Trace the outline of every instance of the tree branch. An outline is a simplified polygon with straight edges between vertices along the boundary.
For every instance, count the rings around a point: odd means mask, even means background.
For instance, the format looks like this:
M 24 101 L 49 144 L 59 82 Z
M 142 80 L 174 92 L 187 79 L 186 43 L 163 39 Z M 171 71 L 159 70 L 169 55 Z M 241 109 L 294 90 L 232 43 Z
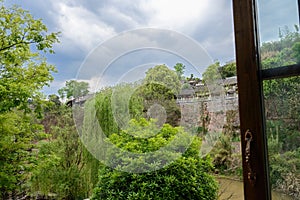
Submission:
M 36 43 L 33 41 L 28 42 L 22 41 L 20 42 L 19 42 L 9 45 L 5 47 L 0 48 L 0 52 L 3 51 L 4 51 L 17 45 L 22 44 L 28 45 L 31 44 Z

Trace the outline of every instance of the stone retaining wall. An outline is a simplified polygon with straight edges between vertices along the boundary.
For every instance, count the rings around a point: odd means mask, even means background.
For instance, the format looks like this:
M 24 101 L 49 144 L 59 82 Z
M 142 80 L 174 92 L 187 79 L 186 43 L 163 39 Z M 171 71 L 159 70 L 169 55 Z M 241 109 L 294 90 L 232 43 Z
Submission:
M 180 99 L 176 101 L 180 105 L 181 113 L 181 125 L 188 127 L 201 127 L 205 126 L 209 131 L 216 131 L 218 132 L 222 130 L 226 124 L 230 122 L 234 124 L 234 126 L 239 126 L 238 105 L 238 97 L 225 97 L 223 98 L 217 97 L 208 99 L 194 98 Z M 227 119 L 228 115 L 228 111 L 237 111 L 237 113 L 234 117 L 234 119 Z

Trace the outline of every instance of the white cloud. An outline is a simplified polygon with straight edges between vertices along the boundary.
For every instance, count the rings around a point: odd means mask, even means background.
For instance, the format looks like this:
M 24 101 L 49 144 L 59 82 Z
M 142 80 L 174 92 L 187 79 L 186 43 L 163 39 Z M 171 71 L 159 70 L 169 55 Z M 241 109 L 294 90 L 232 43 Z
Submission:
M 82 50 L 86 51 L 90 50 L 94 47 L 99 43 L 115 34 L 114 28 L 105 23 L 99 19 L 97 15 L 83 7 L 79 5 L 72 5 L 65 3 L 61 2 L 54 5 L 55 8 L 58 12 L 57 16 L 57 21 L 59 28 L 62 32 L 62 36 L 61 40 L 65 48 L 69 46 L 73 48 L 79 48 Z
M 159 0 L 161 1 L 153 0 L 145 0 L 140 3 L 140 8 L 146 13 L 149 18 L 148 25 L 154 27 L 173 29 L 179 31 L 183 31 L 186 33 L 192 33 L 196 26 L 203 22 L 205 20 L 207 20 L 207 15 L 210 11 L 210 7 L 212 7 L 211 1 L 207 0 L 188 0 L 184 1 L 180 0 L 175 0 L 171 1 L 167 0 Z
M 138 22 L 137 18 L 136 20 L 135 17 L 136 16 L 126 14 L 124 11 L 119 8 L 117 8 L 115 4 L 114 6 L 110 5 L 112 6 L 107 6 L 100 9 L 99 12 L 103 14 L 101 15 L 109 16 L 110 20 L 115 22 L 118 24 L 122 25 L 122 27 L 129 28 L 135 28 L 141 26 Z M 119 27 L 114 27 L 117 28 Z
M 155 28 L 168 29 L 185 34 L 204 44 L 203 46 L 212 54 L 214 58 L 221 58 L 226 51 L 225 58 L 230 57 L 233 40 L 232 34 L 229 33 L 232 27 L 229 15 L 231 15 L 230 8 L 230 2 L 223 0 L 188 0 L 184 1 L 180 0 L 100 0 L 92 0 L 88 1 L 82 0 L 46 0 L 48 6 L 41 7 L 37 12 L 41 14 L 42 18 L 45 13 L 51 12 L 47 16 L 51 22 L 50 30 L 61 31 L 60 45 L 55 46 L 56 53 L 61 56 L 53 61 L 60 69 L 66 79 L 70 79 L 70 74 L 74 74 L 74 70 L 78 70 L 79 63 L 83 62 L 84 57 L 99 44 L 124 31 L 131 29 L 150 27 Z M 168 36 L 161 36 L 150 33 L 148 34 L 135 35 L 125 34 L 128 36 L 109 44 L 106 54 L 97 54 L 90 64 L 91 66 L 79 71 L 78 79 L 89 80 L 91 86 L 95 85 L 95 79 L 90 79 L 95 76 L 102 77 L 103 75 L 98 73 L 103 71 L 101 67 L 105 67 L 110 57 L 104 57 L 107 55 L 118 56 L 117 52 L 122 53 L 127 49 L 133 50 L 140 46 L 151 46 L 156 47 L 158 44 L 166 49 L 171 49 L 176 52 L 176 50 L 180 52 L 184 51 L 192 57 L 196 57 L 200 60 L 204 60 L 198 52 L 193 52 L 186 46 L 176 40 L 167 40 Z M 110 85 L 114 77 L 104 76 L 98 85 Z M 114 76 L 124 73 L 125 69 L 118 65 L 114 71 Z M 142 60 L 136 64 L 142 64 L 144 57 L 134 57 L 133 60 Z M 58 87 L 53 82 L 52 86 L 56 89 Z M 128 65 L 132 62 L 123 62 Z M 104 66 L 98 67 L 101 63 Z
M 100 43 L 122 31 L 144 27 L 148 27 L 163 28 L 182 32 L 191 36 L 201 25 L 206 27 L 212 16 L 216 15 L 220 11 L 221 5 L 216 7 L 212 1 L 208 0 L 188 0 L 184 1 L 180 0 L 174 0 L 171 2 L 167 0 L 161 0 L 121 1 L 116 0 L 107 2 L 103 5 L 95 5 L 92 12 L 91 8 L 85 7 L 83 3 L 79 1 L 74 1 L 64 0 L 59 2 L 53 0 L 53 5 L 58 14 L 55 13 L 59 29 L 62 33 L 61 44 L 65 51 L 73 52 L 79 50 L 87 52 L 95 47 Z M 224 4 L 224 1 L 220 1 L 220 4 Z
M 101 3 L 97 3 L 92 0 L 90 4 L 80 1 L 61 0 L 63 1 L 53 1 L 54 9 L 59 13 L 56 17 L 59 28 L 62 32 L 61 45 L 64 49 L 62 51 L 75 55 L 76 53 L 86 53 L 100 43 L 123 31 L 130 29 L 145 27 L 150 27 L 165 28 L 181 32 L 193 37 L 198 41 L 205 42 L 204 46 L 215 45 L 216 41 L 221 41 L 218 37 L 213 43 L 210 36 L 222 37 L 224 34 L 228 35 L 228 33 L 224 33 L 224 27 L 231 30 L 230 17 L 228 17 L 230 3 L 223 0 L 217 0 L 213 1 L 207 0 L 188 0 L 184 1 L 180 0 L 175 0 L 171 1 L 165 0 L 142 0 L 138 1 L 130 0 L 118 0 L 104 1 Z M 199 29 L 203 29 L 199 36 Z M 129 42 L 135 43 L 135 39 Z M 118 45 L 120 49 L 123 45 Z

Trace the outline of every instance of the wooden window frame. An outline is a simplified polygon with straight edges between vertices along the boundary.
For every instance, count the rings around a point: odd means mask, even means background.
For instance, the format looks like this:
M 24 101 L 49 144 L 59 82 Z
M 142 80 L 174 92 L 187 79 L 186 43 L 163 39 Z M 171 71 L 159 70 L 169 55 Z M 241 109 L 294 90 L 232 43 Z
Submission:
M 243 169 L 244 191 L 245 200 L 271 199 L 269 179 L 268 164 L 267 141 L 265 135 L 265 122 L 263 112 L 262 83 L 260 66 L 259 51 L 259 44 L 257 26 L 256 7 L 255 0 L 233 0 L 233 9 L 236 53 L 237 73 L 237 79 L 239 91 L 239 102 L 240 122 Z M 247 152 L 247 133 L 251 132 L 252 140 L 248 148 L 249 152 Z M 248 153 L 251 155 L 246 155 Z
M 240 121 L 241 139 L 243 166 L 244 192 L 244 200 L 251 200 L 264 199 L 268 200 L 271 199 L 271 192 L 269 178 L 268 156 L 267 145 L 267 140 L 265 132 L 265 125 L 262 82 L 264 80 L 295 76 L 300 75 L 300 64 L 279 67 L 271 69 L 262 70 L 260 64 L 260 57 L 259 50 L 260 46 L 258 34 L 257 11 L 256 0 L 233 0 L 233 10 L 236 52 L 237 74 L 237 79 L 239 91 L 239 103 Z M 298 0 L 298 13 L 300 10 L 300 0 Z M 251 135 L 251 141 L 248 139 Z

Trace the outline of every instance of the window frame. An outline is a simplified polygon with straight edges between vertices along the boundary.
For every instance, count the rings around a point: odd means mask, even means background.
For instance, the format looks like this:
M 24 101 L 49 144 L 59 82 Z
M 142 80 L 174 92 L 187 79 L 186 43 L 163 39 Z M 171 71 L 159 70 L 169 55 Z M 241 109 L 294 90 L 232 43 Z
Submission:
M 285 66 L 269 69 L 262 70 L 260 64 L 260 46 L 258 30 L 257 15 L 257 9 L 256 0 L 233 0 L 233 11 L 237 69 L 237 79 L 239 91 L 239 101 L 240 123 L 243 169 L 244 191 L 244 200 L 266 199 L 267 200 L 271 199 L 271 191 L 269 177 L 269 170 L 267 142 L 265 127 L 265 117 L 263 95 L 263 80 L 274 79 L 296 76 L 300 76 L 300 64 Z M 300 0 L 298 0 L 298 13 L 300 9 Z M 249 134 L 252 140 L 249 143 Z

